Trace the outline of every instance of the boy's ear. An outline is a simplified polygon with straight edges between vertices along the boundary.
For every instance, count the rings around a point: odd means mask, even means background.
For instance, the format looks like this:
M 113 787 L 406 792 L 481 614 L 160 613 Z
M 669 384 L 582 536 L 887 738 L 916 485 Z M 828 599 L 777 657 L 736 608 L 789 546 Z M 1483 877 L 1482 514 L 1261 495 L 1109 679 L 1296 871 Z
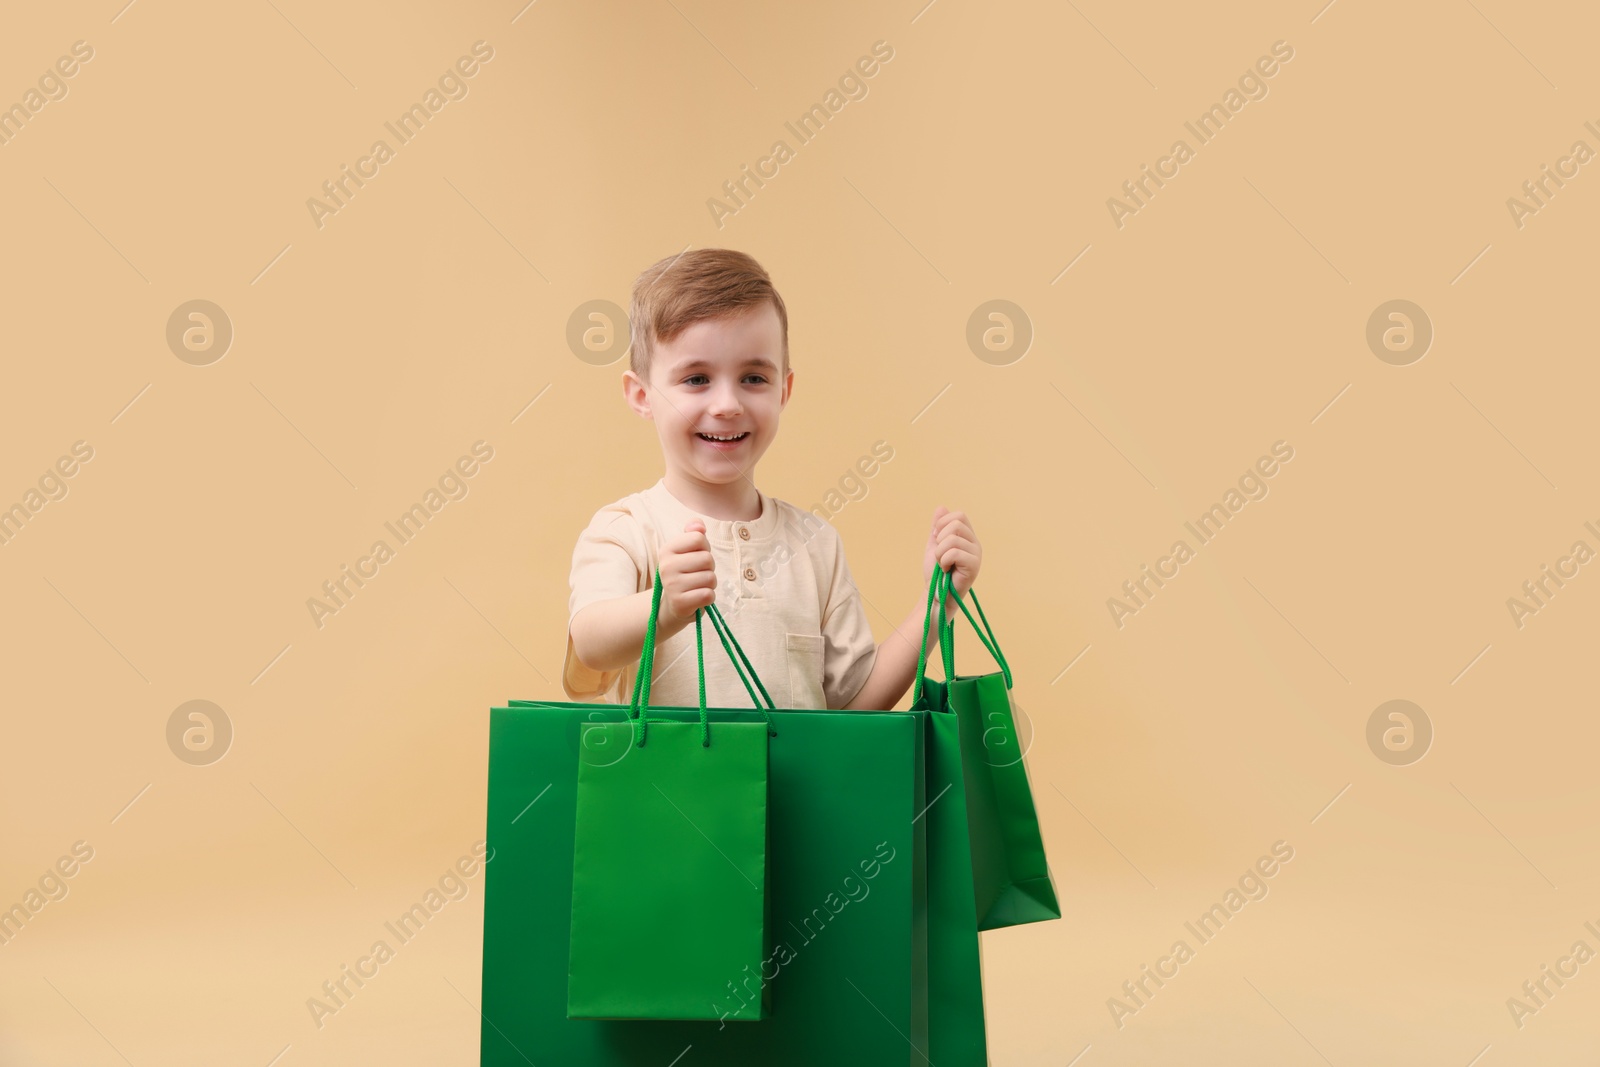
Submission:
M 794 378 L 794 372 L 791 368 L 787 373 L 785 377 L 783 395 L 780 402 L 780 411 L 786 406 L 792 394 Z
M 642 418 L 653 419 L 653 415 L 650 404 L 647 391 L 641 381 L 631 369 L 622 374 L 622 382 L 624 398 L 631 408 Z

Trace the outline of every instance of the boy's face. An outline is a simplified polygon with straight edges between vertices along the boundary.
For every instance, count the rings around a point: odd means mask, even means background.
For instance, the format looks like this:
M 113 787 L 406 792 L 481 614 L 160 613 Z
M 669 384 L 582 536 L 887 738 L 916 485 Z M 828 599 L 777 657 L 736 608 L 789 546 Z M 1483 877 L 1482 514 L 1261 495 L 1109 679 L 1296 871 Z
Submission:
M 655 423 L 666 463 L 684 477 L 709 485 L 723 485 L 747 478 L 776 436 L 780 413 L 792 392 L 793 372 L 782 373 L 782 333 L 775 307 L 768 301 L 732 317 L 695 322 L 671 342 L 657 345 L 652 355 L 651 380 L 648 390 L 631 370 L 624 373 L 625 395 L 636 412 Z M 703 433 L 725 437 L 744 434 L 736 443 L 726 445 L 707 442 Z

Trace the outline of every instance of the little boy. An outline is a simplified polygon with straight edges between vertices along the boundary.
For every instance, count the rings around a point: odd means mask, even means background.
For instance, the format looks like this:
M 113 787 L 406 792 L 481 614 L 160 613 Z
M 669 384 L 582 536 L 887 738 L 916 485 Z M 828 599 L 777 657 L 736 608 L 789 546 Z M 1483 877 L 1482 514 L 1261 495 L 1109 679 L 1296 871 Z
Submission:
M 578 538 L 573 555 L 563 687 L 572 701 L 630 702 L 658 568 L 662 582 L 650 705 L 698 707 L 694 612 L 714 602 L 778 708 L 892 709 L 914 681 L 926 603 L 925 594 L 884 643 L 876 645 L 836 529 L 812 513 L 758 491 L 754 467 L 773 442 L 794 384 L 788 356 L 786 307 L 766 272 L 750 255 L 726 249 L 698 249 L 660 261 L 638 276 L 631 297 L 631 361 L 623 377 L 624 397 L 637 415 L 655 422 L 666 473 L 655 485 L 601 508 Z M 950 572 L 957 598 L 974 584 L 983 553 L 964 512 L 936 509 L 923 560 L 924 590 L 936 565 Z M 752 703 L 710 621 L 702 616 L 707 706 L 742 707 Z

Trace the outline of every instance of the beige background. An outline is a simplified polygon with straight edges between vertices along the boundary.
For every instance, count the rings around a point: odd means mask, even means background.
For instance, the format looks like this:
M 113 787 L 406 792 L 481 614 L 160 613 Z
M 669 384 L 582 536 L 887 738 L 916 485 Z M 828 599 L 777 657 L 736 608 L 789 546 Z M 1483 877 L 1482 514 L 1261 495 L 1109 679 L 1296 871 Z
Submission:
M 661 476 L 656 437 L 620 400 L 620 370 L 568 348 L 567 319 L 587 300 L 625 301 L 637 271 L 688 246 L 744 248 L 769 267 L 789 306 L 796 391 L 758 484 L 782 499 L 818 503 L 881 438 L 896 454 L 834 517 L 880 636 L 918 600 L 920 551 L 936 504 L 966 510 L 986 550 L 979 588 L 1038 734 L 1028 759 L 1065 918 L 984 936 L 992 1062 L 1003 1064 L 1589 1064 L 1600 1044 L 1600 963 L 1590 962 L 1519 1029 L 1505 1003 L 1600 923 L 1593 648 L 1600 584 L 1589 564 L 1519 629 L 1505 602 L 1580 540 L 1600 550 L 1600 481 L 1593 472 L 1592 240 L 1600 210 L 1592 163 L 1518 228 L 1505 202 L 1600 124 L 1593 13 L 1581 4 L 1108 4 L 750 6 L 730 3 L 213 4 L 112 1 L 13 10 L 0 37 L 0 102 L 17 101 L 79 39 L 95 54 L 0 152 L 6 235 L 0 505 L 18 503 L 78 440 L 95 454 L 0 552 L 5 651 L 0 906 L 19 901 L 77 840 L 95 854 L 0 952 L 0 1063 L 38 1065 L 469 1063 L 477 1059 L 482 874 L 319 1030 L 305 1005 L 483 835 L 488 707 L 512 697 L 558 697 L 570 546 L 594 509 Z M 479 439 L 495 451 L 456 499 L 320 629 L 305 605 Z M 320 230 L 305 205 L 479 39 L 494 58 Z M 1106 604 L 1281 439 L 1295 457 L 1121 629 Z M 1391 698 L 1416 702 L 1435 734 L 1422 760 L 1393 766 L 1368 747 L 1367 719 Z M 167 346 L 168 317 L 196 298 L 222 307 L 235 334 L 223 359 L 196 367 Z M 188 700 L 214 701 L 235 733 L 221 761 L 191 766 L 168 748 L 167 721 Z M 1436 335 L 1420 360 L 1380 361 L 1365 339 L 1373 311 L 1400 298 L 1423 309 Z M 1295 855 L 1209 945 L 1184 930 L 1280 839 Z M 895 53 L 810 145 L 784 130 L 880 39 Z M 1209 145 L 1184 130 L 1280 39 L 1295 53 Z M 980 361 L 965 339 L 970 315 L 995 298 L 1024 309 L 1033 343 Z M 719 230 L 705 202 L 782 138 L 795 157 Z M 1182 137 L 1196 155 L 1119 229 L 1106 202 Z M 1195 956 L 1119 1029 L 1106 1002 L 1183 937 Z M 962 670 L 989 669 L 965 628 Z

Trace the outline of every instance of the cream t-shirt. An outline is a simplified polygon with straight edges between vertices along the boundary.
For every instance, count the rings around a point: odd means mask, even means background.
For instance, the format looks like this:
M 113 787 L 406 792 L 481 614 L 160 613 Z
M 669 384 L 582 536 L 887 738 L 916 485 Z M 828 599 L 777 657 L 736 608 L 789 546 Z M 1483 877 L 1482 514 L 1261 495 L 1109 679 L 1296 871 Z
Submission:
M 638 663 L 602 673 L 579 662 L 571 638 L 570 620 L 589 604 L 651 589 L 663 541 L 682 533 L 691 518 L 704 522 L 717 578 L 716 606 L 778 709 L 840 709 L 854 699 L 873 669 L 877 648 L 836 528 L 816 515 L 763 493 L 761 515 L 749 521 L 710 518 L 693 511 L 669 492 L 663 480 L 600 509 L 577 539 L 571 563 L 568 636 L 562 686 L 571 701 L 627 704 L 631 700 Z M 695 625 L 691 623 L 670 638 L 657 642 L 649 698 L 650 706 L 698 707 Z M 701 615 L 707 706 L 731 708 L 754 706 L 709 618 Z

